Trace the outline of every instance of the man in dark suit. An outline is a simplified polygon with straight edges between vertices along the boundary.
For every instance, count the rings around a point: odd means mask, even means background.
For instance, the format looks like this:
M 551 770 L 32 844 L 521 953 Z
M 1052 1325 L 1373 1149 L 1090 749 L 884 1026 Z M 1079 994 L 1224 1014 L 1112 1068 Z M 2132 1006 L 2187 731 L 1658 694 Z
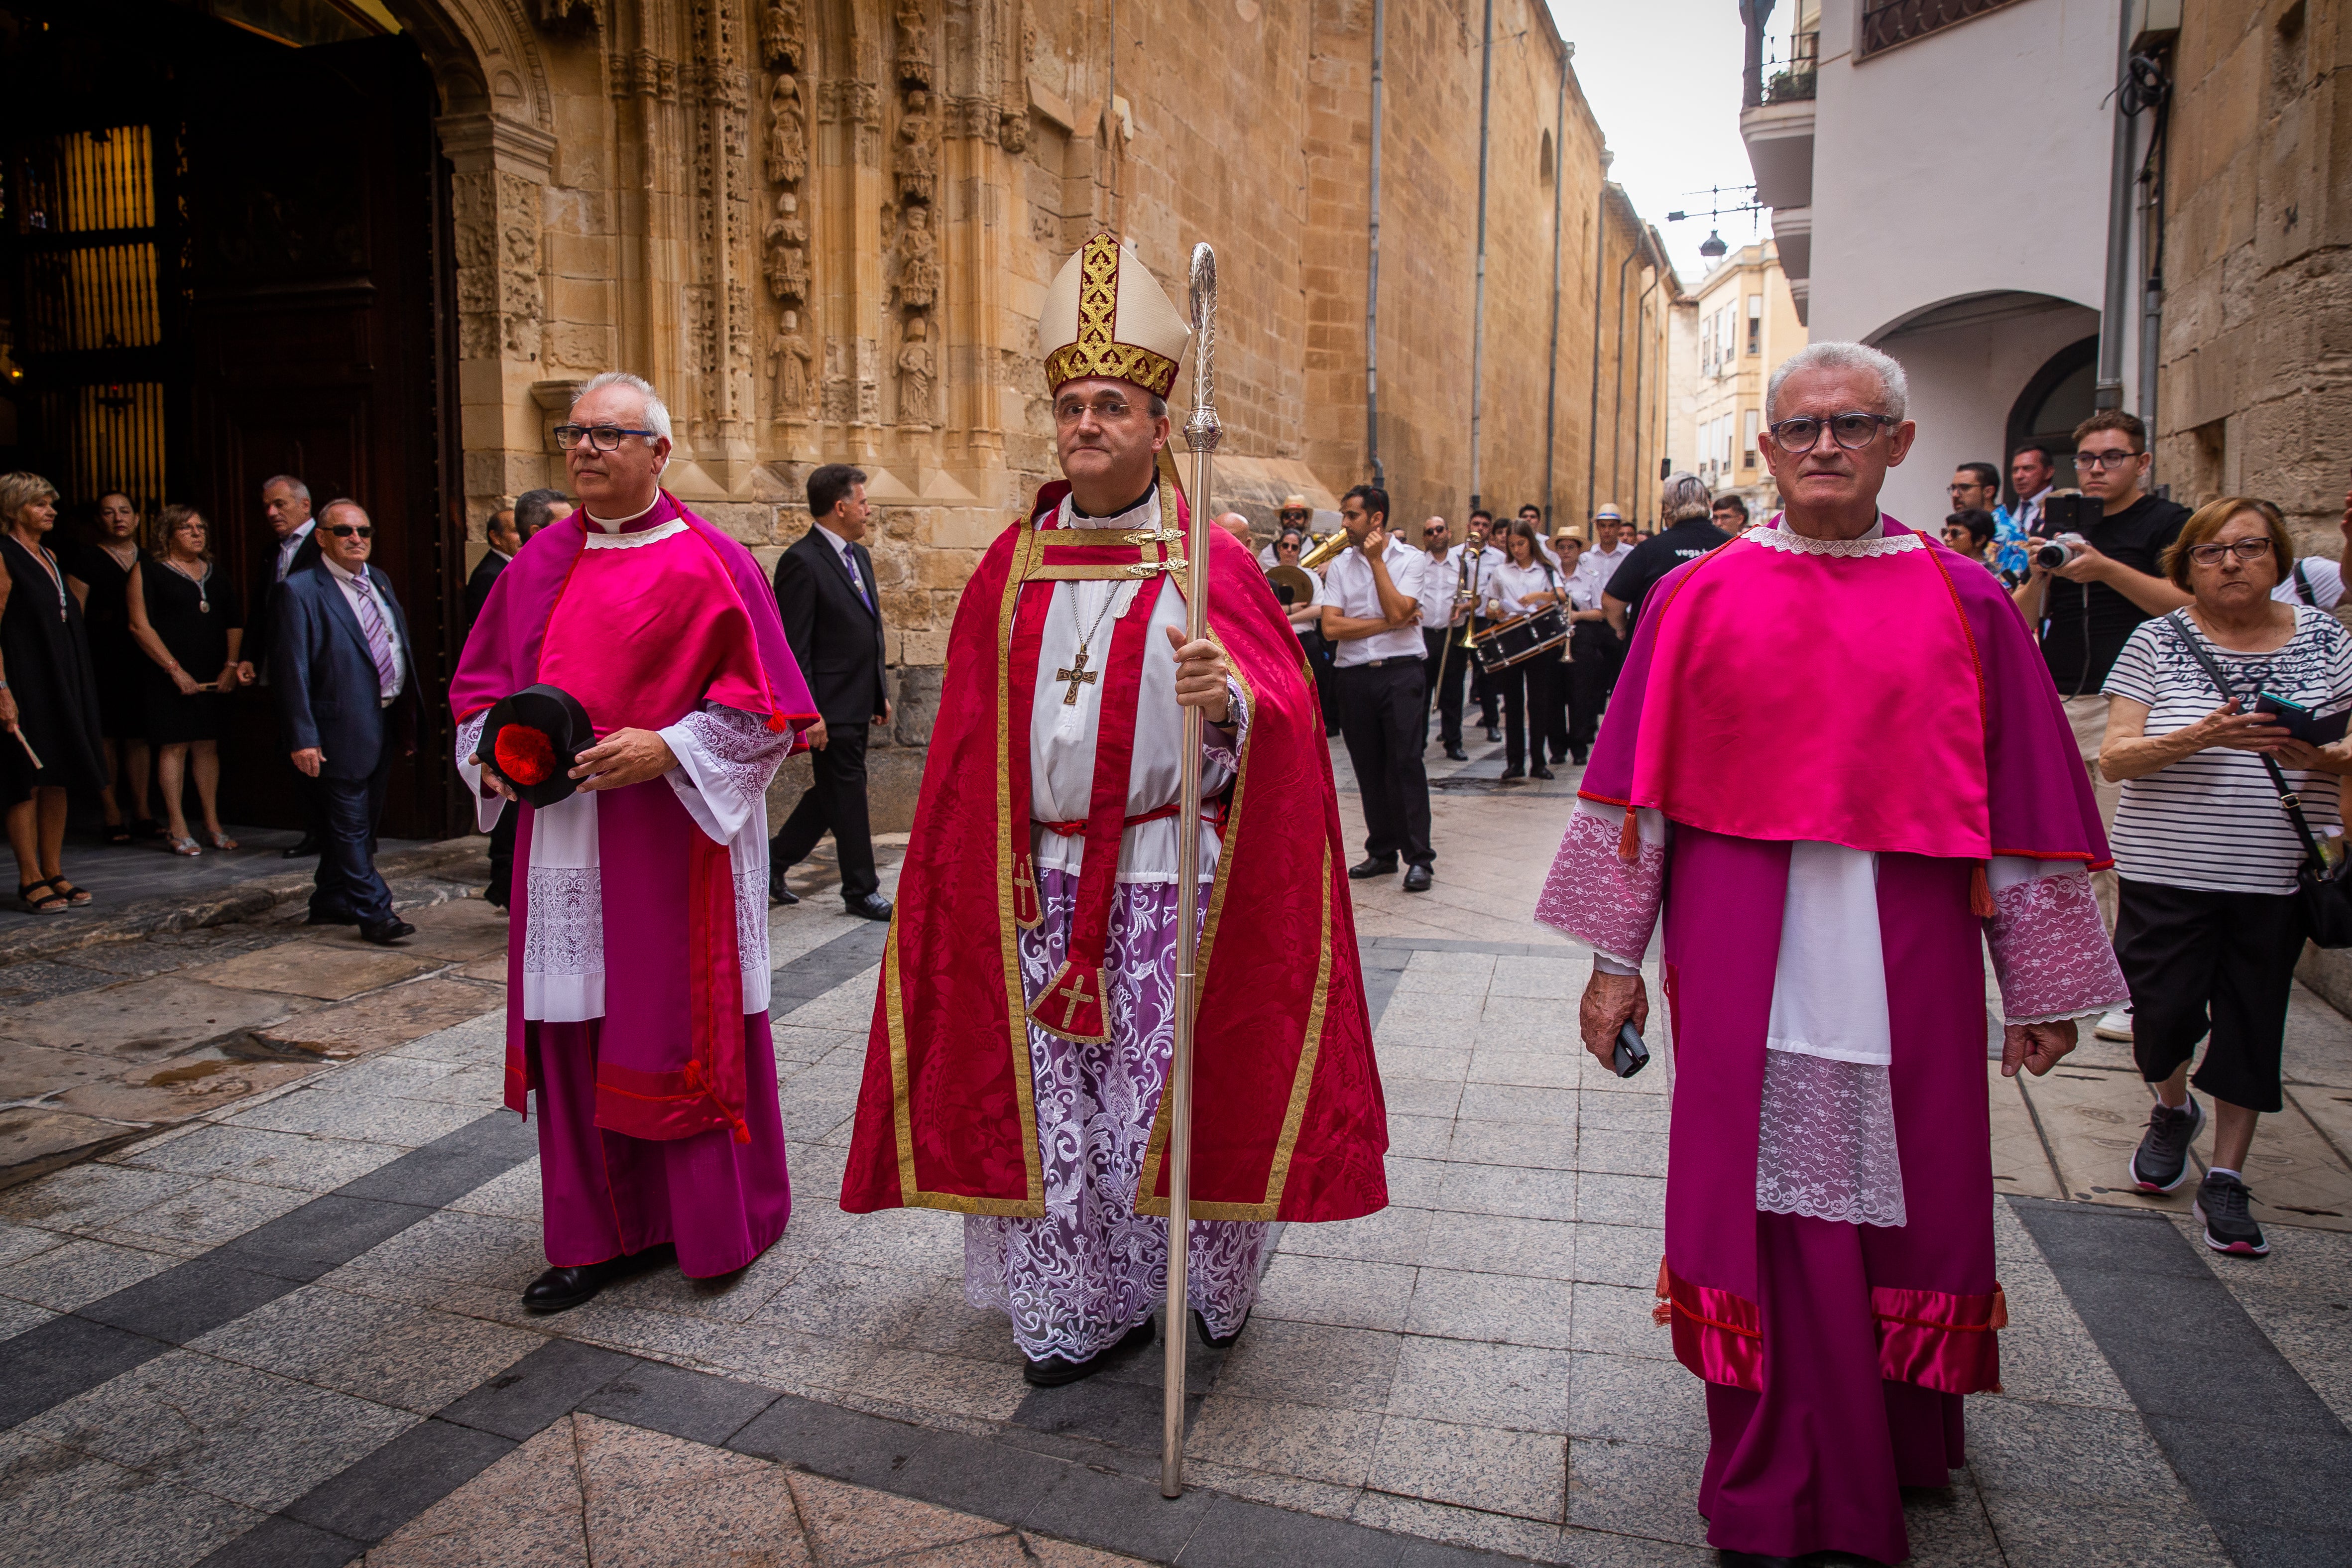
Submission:
M 257 651 L 261 664 L 261 680 L 268 683 L 268 658 L 274 646 L 273 626 L 282 583 L 292 574 L 307 571 L 320 560 L 320 548 L 312 514 L 311 494 L 303 480 L 294 475 L 279 474 L 264 480 L 261 489 L 262 507 L 273 537 L 269 552 L 264 559 L 269 570 L 247 602 L 257 608 L 244 645 Z M 296 794 L 304 819 L 302 839 L 282 852 L 285 858 L 298 858 L 319 853 L 317 795 L 307 779 L 296 778 Z
M 499 574 L 520 550 L 521 542 L 513 509 L 494 511 L 484 525 L 485 553 L 467 578 L 463 595 L 463 625 L 467 633 L 480 615 Z
M 771 843 L 771 894 L 780 903 L 798 902 L 783 883 L 784 872 L 809 853 L 828 827 L 835 836 L 845 906 L 852 914 L 883 921 L 891 916 L 892 902 L 880 895 L 868 825 L 866 758 L 869 724 L 888 724 L 891 714 L 884 671 L 884 636 L 871 558 L 862 543 L 871 511 L 865 499 L 866 474 L 851 466 L 821 466 L 808 477 L 807 494 L 814 526 L 779 558 L 772 583 L 791 650 L 808 681 L 822 720 L 810 735 L 814 781 Z
M 313 924 L 355 924 L 370 942 L 388 945 L 415 930 L 394 914 L 388 888 L 373 865 L 375 837 L 395 750 L 413 755 L 419 692 L 410 630 L 386 575 L 368 564 L 373 530 L 366 512 L 351 500 L 336 500 L 326 507 L 318 533 L 324 536 L 319 564 L 289 576 L 281 587 L 272 649 L 273 685 L 284 743 L 297 770 L 312 781 L 320 809 L 321 847 L 309 920 Z

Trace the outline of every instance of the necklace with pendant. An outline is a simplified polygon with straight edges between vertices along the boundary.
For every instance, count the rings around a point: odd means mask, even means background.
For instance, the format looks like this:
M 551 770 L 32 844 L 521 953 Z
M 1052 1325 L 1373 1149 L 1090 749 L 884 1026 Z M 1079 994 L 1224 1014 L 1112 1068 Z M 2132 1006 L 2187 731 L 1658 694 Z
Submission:
M 1080 686 L 1097 684 L 1099 672 L 1087 668 L 1090 643 L 1118 597 L 1118 585 L 1113 584 L 1095 619 L 1092 626 L 1082 631 L 1073 662 L 1073 668 L 1056 670 L 1055 679 L 1068 683 L 1062 705 L 1073 707 L 1078 704 Z M 1071 601 L 1073 628 L 1078 629 L 1076 592 L 1074 586 Z
M 208 592 L 207 588 L 209 570 L 200 578 L 192 574 L 176 561 L 167 562 L 174 570 L 193 583 L 199 590 L 199 614 L 209 614 Z

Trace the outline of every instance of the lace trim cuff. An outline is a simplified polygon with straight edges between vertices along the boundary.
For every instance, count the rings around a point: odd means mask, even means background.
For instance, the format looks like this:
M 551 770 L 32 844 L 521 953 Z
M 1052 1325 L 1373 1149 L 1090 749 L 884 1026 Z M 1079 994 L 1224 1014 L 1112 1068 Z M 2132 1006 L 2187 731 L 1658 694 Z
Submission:
M 1641 839 L 1636 860 L 1629 864 L 1620 856 L 1621 828 L 1597 815 L 1580 810 L 1573 814 L 1536 906 L 1535 919 L 1628 965 L 1636 965 L 1648 948 L 1661 905 L 1665 858 L 1664 846 Z
M 2038 878 L 2002 889 L 1993 895 L 1994 914 L 1985 926 L 2008 1024 L 2038 1023 L 2094 1016 L 2126 1003 L 2130 996 L 2102 921 L 2088 875 L 2074 873 Z

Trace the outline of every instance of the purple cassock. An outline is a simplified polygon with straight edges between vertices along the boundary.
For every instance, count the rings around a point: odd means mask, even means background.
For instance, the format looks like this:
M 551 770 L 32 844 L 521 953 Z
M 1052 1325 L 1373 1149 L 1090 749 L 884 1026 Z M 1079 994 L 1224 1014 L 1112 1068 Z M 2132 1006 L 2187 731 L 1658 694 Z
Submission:
M 1711 1437 L 1698 1502 L 1716 1547 L 1776 1557 L 1839 1550 L 1894 1563 L 1909 1555 L 1899 1486 L 1944 1487 L 1963 1459 L 1961 1395 L 1999 1388 L 1997 1334 L 2007 1315 L 1993 1261 L 1984 960 L 1989 943 L 2009 1026 L 2090 1016 L 2126 998 L 2087 882 L 2107 850 L 2067 721 L 2025 628 L 1991 575 L 1926 537 L 1883 518 L 1862 540 L 1816 542 L 1769 524 L 1676 570 L 1650 595 L 1537 917 L 1595 949 L 1601 970 L 1631 973 L 1664 913 L 1663 983 L 1675 1064 L 1659 1313 L 1682 1363 L 1706 1381 Z
M 814 710 L 784 639 L 772 598 L 748 551 L 664 493 L 644 515 L 609 525 L 578 514 L 535 535 L 498 580 L 451 683 L 458 769 L 477 795 L 485 829 L 503 808 L 521 811 L 509 949 L 507 1104 L 520 1111 L 538 1092 L 545 1246 L 551 1265 L 583 1266 L 674 1242 L 682 1272 L 703 1279 L 744 1268 L 782 1234 L 791 1208 L 768 1008 L 766 787 Z M 579 697 L 599 739 L 622 727 L 658 731 L 677 762 L 665 776 L 622 788 L 576 794 L 541 810 L 484 794 L 475 754 L 489 707 L 503 696 L 542 681 Z

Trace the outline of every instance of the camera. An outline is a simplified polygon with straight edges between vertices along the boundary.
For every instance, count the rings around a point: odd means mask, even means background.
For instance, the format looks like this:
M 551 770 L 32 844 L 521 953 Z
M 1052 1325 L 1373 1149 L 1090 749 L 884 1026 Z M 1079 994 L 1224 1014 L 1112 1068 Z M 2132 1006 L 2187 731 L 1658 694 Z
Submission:
M 2032 552 L 2033 563 L 2045 569 L 2055 570 L 2063 566 L 2087 547 L 2087 542 L 2080 533 L 2069 532 L 2039 542 Z

